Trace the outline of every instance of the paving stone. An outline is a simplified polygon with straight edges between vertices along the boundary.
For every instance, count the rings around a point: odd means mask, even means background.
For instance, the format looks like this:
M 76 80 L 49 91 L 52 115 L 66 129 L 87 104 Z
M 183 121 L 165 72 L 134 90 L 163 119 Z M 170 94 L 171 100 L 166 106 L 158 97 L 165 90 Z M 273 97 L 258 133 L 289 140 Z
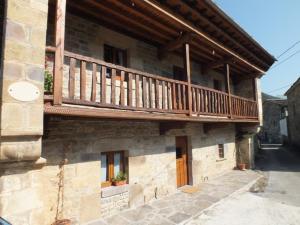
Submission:
M 171 207 L 167 207 L 169 208 L 164 208 L 158 211 L 158 214 L 166 216 L 170 215 L 173 211 L 174 213 L 174 209 Z
M 110 217 L 106 219 L 105 218 L 106 223 L 110 225 L 129 225 L 130 223 L 125 219 L 121 216 L 119 215 L 115 215 Z
M 153 209 L 152 207 L 148 205 L 144 205 L 134 210 L 129 210 L 122 213 L 120 215 L 126 218 L 127 220 L 132 221 L 138 221 L 143 219 L 147 217 L 147 214 L 151 213 Z
M 168 207 L 170 205 L 170 201 L 162 200 L 156 200 L 158 201 L 153 201 L 151 204 L 151 206 L 155 207 L 160 209 Z
M 175 213 L 169 217 L 168 218 L 172 221 L 177 224 L 182 222 L 186 220 L 191 217 L 191 215 L 179 212 L 177 212 Z
M 218 201 L 227 196 L 258 177 L 258 173 L 252 172 L 244 173 L 240 171 L 234 171 L 217 178 L 213 180 L 203 184 L 200 187 L 200 192 L 191 194 L 179 192 L 159 200 L 155 200 L 148 204 L 134 209 L 130 209 L 122 212 L 117 216 L 110 217 L 105 220 L 106 223 L 102 222 L 104 220 L 99 220 L 99 223 L 89 224 L 90 225 L 104 225 L 108 224 L 117 225 L 128 225 L 126 224 L 135 225 L 172 225 L 184 222 L 185 221 L 196 215 Z M 246 177 L 250 175 L 250 178 Z

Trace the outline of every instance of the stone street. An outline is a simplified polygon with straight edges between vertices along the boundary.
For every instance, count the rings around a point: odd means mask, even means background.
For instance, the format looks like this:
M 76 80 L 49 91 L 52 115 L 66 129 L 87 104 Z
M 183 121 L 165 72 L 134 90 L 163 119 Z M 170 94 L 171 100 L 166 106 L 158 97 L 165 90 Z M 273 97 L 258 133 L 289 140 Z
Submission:
M 247 192 L 243 192 L 226 199 L 221 203 L 209 209 L 202 212 L 199 216 L 195 217 L 186 224 L 191 225 L 240 225 L 249 224 L 250 220 L 252 225 L 300 225 L 300 219 L 300 156 L 291 151 L 286 148 L 273 146 L 266 146 L 261 152 L 261 156 L 257 166 L 264 174 L 267 180 L 262 182 L 257 182 L 256 187 L 251 189 L 255 193 Z
M 126 210 L 115 216 L 89 223 L 89 225 L 125 225 L 129 224 L 136 225 L 166 225 L 181 224 L 187 222 L 200 214 L 204 210 L 235 192 L 245 188 L 259 178 L 261 175 L 253 171 L 232 171 L 230 172 L 204 183 L 200 187 L 200 191 L 192 194 L 184 193 L 179 190 L 176 194 L 171 195 L 162 199 L 153 201 L 149 204 L 133 209 Z

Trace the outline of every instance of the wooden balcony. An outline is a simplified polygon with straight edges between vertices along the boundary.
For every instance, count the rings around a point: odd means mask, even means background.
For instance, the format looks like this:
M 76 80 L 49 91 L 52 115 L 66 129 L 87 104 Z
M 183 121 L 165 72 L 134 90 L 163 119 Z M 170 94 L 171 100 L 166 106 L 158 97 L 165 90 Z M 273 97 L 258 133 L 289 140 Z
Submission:
M 257 102 L 223 92 L 182 81 L 167 78 L 127 68 L 104 62 L 104 61 L 64 51 L 64 67 L 63 77 L 56 77 L 57 68 L 53 68 L 54 83 L 53 94 L 49 95 L 45 94 L 45 113 L 68 116 L 94 117 L 105 118 L 141 119 L 158 120 L 189 121 L 206 121 L 213 122 L 217 121 L 228 122 L 258 122 L 258 117 Z

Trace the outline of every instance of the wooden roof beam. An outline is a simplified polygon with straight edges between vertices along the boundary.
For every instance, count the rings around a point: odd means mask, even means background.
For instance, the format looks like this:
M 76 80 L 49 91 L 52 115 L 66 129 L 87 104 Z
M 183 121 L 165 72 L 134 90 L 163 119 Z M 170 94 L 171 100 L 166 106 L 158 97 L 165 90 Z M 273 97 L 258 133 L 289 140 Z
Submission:
M 158 52 L 158 56 L 161 60 L 163 58 L 170 52 L 177 50 L 177 49 L 182 47 L 185 43 L 189 43 L 191 42 L 193 38 L 193 34 L 189 33 L 184 33 L 186 34 L 182 34 L 179 38 L 175 40 L 170 42 L 161 48 Z
M 224 65 L 224 64 L 228 64 L 232 62 L 233 62 L 234 58 L 232 57 L 228 57 L 230 58 L 225 58 L 211 63 L 206 65 L 203 67 L 203 71 L 204 73 L 212 69 L 215 69 L 220 67 Z
M 143 3 L 145 3 L 153 8 L 171 19 L 192 32 L 196 33 L 198 35 L 203 38 L 211 44 L 217 47 L 228 54 L 232 55 L 233 56 L 237 59 L 241 61 L 252 68 L 262 73 L 265 73 L 265 71 L 250 62 L 229 49 L 221 44 L 217 42 L 202 32 L 193 25 L 182 19 L 184 18 L 176 16 L 166 8 L 158 4 L 157 4 L 150 0 L 144 0 Z
M 201 15 L 197 9 L 191 7 L 187 2 L 183 1 L 182 2 L 188 9 L 193 11 L 201 20 L 208 24 L 219 33 L 223 35 L 233 43 L 243 50 L 243 51 L 247 52 L 247 54 L 253 57 L 261 64 L 266 67 L 268 67 L 268 65 L 256 56 L 240 43 L 234 40 L 234 35 L 229 35 L 225 32 L 220 29 L 212 20 L 216 16 L 208 16 L 208 18 L 205 17 Z

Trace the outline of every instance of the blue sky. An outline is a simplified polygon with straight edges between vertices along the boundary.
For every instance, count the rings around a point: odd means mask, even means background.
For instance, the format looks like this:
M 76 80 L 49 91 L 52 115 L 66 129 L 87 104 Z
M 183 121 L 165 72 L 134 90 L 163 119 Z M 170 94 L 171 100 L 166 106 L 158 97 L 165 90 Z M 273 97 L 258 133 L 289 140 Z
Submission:
M 300 41 L 300 0 L 214 0 L 214 2 L 243 28 L 259 43 L 276 58 L 288 48 L 298 41 Z M 277 63 L 270 69 L 262 79 L 262 89 L 263 91 L 272 95 L 283 95 L 289 87 L 300 75 L 300 42 L 294 48 L 279 58 Z M 298 53 L 285 62 L 284 61 L 281 65 L 275 66 L 283 61 L 298 51 Z

